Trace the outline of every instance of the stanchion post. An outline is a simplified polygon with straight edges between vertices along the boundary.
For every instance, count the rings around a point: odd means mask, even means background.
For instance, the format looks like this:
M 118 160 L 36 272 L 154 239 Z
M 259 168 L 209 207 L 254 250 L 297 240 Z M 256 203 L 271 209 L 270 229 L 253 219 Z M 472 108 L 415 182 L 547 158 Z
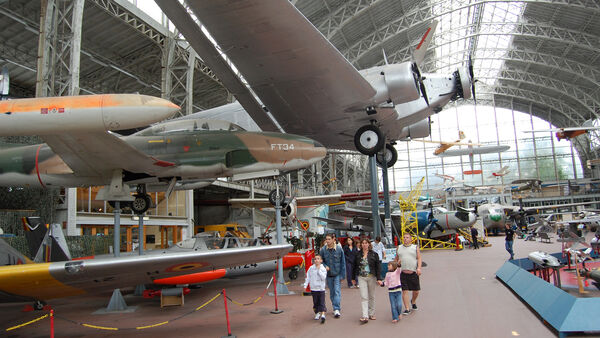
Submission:
M 275 305 L 275 309 L 271 311 L 271 313 L 276 314 L 282 313 L 283 311 L 278 309 L 277 290 L 277 278 L 275 273 L 273 274 L 274 284 L 274 291 Z
M 458 235 L 456 232 L 455 237 L 455 243 L 456 247 L 455 250 L 456 251 L 462 250 L 460 246 L 460 240 Z
M 54 338 L 54 311 L 52 308 L 50 311 L 50 338 Z
M 222 292 L 224 300 L 224 304 L 226 317 L 227 327 L 227 336 L 222 336 L 225 337 L 235 337 L 231 332 L 230 321 L 229 317 L 227 301 L 226 290 L 224 289 L 223 288 Z

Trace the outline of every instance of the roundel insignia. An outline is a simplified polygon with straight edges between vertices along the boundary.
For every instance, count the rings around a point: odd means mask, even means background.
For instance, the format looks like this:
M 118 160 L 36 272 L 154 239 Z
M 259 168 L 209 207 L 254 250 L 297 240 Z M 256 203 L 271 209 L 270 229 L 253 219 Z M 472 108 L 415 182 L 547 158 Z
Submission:
M 175 265 L 169 267 L 164 271 L 171 272 L 177 272 L 193 270 L 206 266 L 208 266 L 209 265 L 204 263 L 198 262 L 194 263 L 190 262 L 191 263 L 183 263 Z
M 308 230 L 309 226 L 309 222 L 307 221 L 301 221 L 300 223 L 302 228 L 304 231 Z

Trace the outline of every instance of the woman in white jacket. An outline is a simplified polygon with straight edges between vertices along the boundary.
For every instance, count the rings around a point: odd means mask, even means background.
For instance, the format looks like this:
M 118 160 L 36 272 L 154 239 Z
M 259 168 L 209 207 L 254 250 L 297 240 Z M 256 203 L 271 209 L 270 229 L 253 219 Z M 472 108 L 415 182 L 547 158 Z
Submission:
M 323 261 L 321 256 L 317 254 L 313 259 L 313 263 L 306 273 L 306 279 L 304 284 L 304 288 L 310 285 L 310 288 L 313 300 L 313 310 L 315 314 L 314 320 L 321 320 L 321 324 L 325 322 L 325 315 L 326 311 L 325 300 L 325 288 L 327 275 L 327 271 L 322 263 Z

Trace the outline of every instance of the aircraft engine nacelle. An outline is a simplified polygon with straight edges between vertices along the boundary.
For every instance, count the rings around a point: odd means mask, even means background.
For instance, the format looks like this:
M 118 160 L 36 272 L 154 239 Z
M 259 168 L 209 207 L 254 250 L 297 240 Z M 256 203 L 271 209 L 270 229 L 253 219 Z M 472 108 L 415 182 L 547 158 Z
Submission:
M 296 216 L 297 210 L 297 204 L 295 200 L 294 201 L 290 201 L 286 200 L 282 205 L 281 216 L 283 218 L 293 218 Z
M 364 76 L 377 92 L 371 101 L 373 105 L 388 103 L 400 104 L 412 101 L 421 97 L 418 80 L 418 75 L 413 69 L 412 62 L 406 62 L 399 64 L 391 64 L 372 68 L 364 72 Z
M 398 140 L 422 138 L 426 137 L 430 135 L 431 129 L 430 120 L 427 118 L 411 125 L 402 128 L 399 134 Z

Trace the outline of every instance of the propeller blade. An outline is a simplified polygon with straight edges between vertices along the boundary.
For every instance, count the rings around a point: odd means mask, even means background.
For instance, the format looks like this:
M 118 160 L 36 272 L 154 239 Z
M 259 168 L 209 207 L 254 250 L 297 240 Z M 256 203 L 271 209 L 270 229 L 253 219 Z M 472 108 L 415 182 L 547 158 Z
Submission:
M 419 80 L 419 84 L 421 92 L 426 103 L 428 107 L 430 106 L 428 98 L 426 91 L 425 86 L 423 82 L 423 80 L 420 76 Z
M 472 57 L 473 56 L 469 55 L 468 62 L 468 69 L 471 80 L 471 91 L 474 102 L 476 104 L 475 85 L 474 70 L 473 68 Z

